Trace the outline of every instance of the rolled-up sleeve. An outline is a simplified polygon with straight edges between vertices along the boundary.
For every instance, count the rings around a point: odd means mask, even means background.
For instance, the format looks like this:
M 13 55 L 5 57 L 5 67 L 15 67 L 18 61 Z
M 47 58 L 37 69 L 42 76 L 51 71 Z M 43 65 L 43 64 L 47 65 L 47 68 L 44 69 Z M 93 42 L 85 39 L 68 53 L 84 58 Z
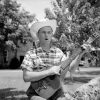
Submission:
M 63 54 L 61 60 L 61 61 L 65 61 L 67 58 L 65 54 Z
M 59 56 L 60 54 L 61 59 L 60 60 L 61 62 L 64 61 L 69 58 L 70 57 L 68 57 L 60 50 L 59 54 L 60 52 Z
M 65 56 L 64 52 L 62 55 L 62 57 L 61 61 L 65 61 L 65 60 L 69 59 L 70 55 L 70 54 L 69 50 Z
M 22 70 L 26 69 L 27 70 L 32 71 L 32 69 L 34 66 L 31 55 L 31 52 L 29 50 L 25 55 L 25 56 L 21 65 Z

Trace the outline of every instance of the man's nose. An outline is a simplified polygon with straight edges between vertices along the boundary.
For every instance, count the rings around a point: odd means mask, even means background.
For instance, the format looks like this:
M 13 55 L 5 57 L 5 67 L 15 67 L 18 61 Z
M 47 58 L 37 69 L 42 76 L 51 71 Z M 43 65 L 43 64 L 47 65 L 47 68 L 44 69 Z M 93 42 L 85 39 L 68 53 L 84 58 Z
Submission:
M 48 35 L 47 31 L 45 34 L 45 37 L 49 36 Z

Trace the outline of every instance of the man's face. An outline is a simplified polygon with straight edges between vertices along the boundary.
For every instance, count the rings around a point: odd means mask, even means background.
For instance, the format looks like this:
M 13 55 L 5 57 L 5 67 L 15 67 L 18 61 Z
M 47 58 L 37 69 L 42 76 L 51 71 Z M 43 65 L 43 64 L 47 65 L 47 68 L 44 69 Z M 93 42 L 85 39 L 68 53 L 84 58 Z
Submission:
M 38 37 L 41 43 L 42 42 L 47 43 L 51 41 L 53 35 L 53 31 L 51 27 L 49 26 L 44 26 L 46 27 L 42 27 L 38 32 Z

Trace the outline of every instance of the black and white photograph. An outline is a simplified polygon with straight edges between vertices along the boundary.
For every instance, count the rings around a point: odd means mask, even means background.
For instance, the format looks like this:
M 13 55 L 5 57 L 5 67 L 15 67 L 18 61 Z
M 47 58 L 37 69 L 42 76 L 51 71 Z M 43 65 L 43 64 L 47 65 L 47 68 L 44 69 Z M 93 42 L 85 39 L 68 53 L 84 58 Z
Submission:
M 0 0 L 0 100 L 100 100 L 100 0 Z

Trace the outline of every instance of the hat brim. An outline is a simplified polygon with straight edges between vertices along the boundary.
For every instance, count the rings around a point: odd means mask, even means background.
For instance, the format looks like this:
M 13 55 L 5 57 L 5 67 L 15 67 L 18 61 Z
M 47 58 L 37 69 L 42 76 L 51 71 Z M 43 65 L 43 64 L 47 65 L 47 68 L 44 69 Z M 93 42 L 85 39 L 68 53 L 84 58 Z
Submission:
M 30 32 L 32 37 L 34 41 L 38 41 L 37 32 L 38 34 L 39 29 L 46 26 L 50 26 L 52 28 L 53 32 L 54 35 L 56 30 L 57 25 L 56 20 L 47 20 L 45 21 L 37 22 L 31 25 Z

